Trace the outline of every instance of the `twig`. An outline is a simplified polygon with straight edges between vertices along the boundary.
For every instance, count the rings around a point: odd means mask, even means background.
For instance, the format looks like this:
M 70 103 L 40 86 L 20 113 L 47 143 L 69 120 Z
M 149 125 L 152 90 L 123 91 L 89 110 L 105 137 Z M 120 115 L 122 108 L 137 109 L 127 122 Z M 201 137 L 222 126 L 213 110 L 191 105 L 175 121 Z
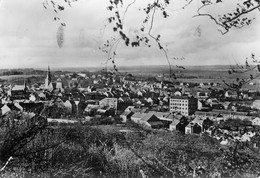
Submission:
M 149 29 L 148 34 L 151 38 L 155 40 L 158 45 L 160 50 L 163 50 L 165 56 L 169 67 L 170 73 L 170 79 L 172 76 L 172 70 L 171 66 L 167 52 L 164 47 L 162 47 L 161 43 L 160 43 L 158 38 L 154 37 L 151 33 L 151 31 L 153 27 L 154 22 L 154 18 L 156 10 L 156 9 L 155 5 L 153 8 L 154 8 L 153 10 L 152 17 Z M 159 0 L 156 0 L 154 3 L 154 4 L 159 2 Z
M 0 170 L 1 173 L 9 163 L 13 158 L 11 155 L 5 164 Z

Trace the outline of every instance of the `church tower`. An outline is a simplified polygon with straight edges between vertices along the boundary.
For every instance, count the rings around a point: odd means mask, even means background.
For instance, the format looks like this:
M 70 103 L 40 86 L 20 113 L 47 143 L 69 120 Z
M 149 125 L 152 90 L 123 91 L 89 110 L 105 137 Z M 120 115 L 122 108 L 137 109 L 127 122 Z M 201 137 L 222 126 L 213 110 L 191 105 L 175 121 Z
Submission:
M 45 89 L 48 89 L 49 87 L 50 82 L 51 84 L 51 75 L 50 68 L 48 65 L 47 75 L 45 81 Z

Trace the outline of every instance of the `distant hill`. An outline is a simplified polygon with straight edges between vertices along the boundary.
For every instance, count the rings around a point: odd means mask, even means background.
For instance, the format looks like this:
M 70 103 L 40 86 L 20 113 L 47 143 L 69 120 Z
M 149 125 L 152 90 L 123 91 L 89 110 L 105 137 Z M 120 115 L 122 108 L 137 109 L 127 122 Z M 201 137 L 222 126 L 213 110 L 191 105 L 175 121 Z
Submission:
M 46 74 L 46 71 L 40 70 L 36 70 L 32 68 L 27 68 L 23 69 L 17 68 L 19 69 L 2 69 L 0 70 L 0 74 L 1 76 L 16 75 L 42 75 Z

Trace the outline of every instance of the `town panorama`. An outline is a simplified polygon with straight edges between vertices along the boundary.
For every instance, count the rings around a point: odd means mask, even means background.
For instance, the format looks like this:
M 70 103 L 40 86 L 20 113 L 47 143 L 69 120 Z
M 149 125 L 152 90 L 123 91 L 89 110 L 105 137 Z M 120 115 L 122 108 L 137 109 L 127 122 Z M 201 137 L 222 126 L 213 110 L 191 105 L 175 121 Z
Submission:
M 0 178 L 124 178 L 260 178 L 260 11 L 260 0 L 71 0 L 0 0 Z

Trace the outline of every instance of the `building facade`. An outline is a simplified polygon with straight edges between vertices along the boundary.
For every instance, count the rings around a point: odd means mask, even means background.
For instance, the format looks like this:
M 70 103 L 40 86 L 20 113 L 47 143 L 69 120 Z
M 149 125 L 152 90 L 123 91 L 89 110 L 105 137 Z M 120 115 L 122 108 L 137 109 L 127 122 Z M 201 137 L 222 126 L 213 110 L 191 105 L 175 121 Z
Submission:
M 49 89 L 49 86 L 51 82 L 51 75 L 50 68 L 48 65 L 47 77 L 46 75 L 45 84 L 45 89 Z
M 191 115 L 196 111 L 197 111 L 198 107 L 198 102 L 197 98 L 185 96 L 174 96 L 170 98 L 170 112 L 177 112 L 181 114 L 186 116 Z
M 112 108 L 116 110 L 117 110 L 117 98 L 106 98 L 102 99 L 99 103 L 99 105 L 102 107 L 107 107 Z

